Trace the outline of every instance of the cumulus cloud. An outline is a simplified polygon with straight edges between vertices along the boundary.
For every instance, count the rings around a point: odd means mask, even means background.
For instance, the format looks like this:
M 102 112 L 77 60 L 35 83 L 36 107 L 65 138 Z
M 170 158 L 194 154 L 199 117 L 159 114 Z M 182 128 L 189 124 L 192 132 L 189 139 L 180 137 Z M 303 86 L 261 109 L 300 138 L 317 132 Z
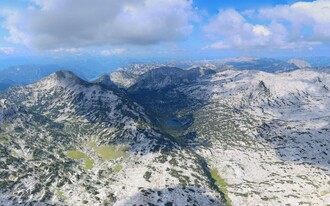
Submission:
M 230 9 L 220 11 L 218 15 L 214 18 L 204 27 L 204 31 L 207 33 L 210 38 L 215 40 L 217 40 L 213 43 L 205 48 L 220 49 L 228 49 L 233 47 L 238 48 L 261 47 L 267 47 L 271 44 L 281 46 L 285 43 L 285 39 L 287 35 L 288 31 L 281 25 L 274 22 L 268 25 L 254 24 L 248 22 L 240 13 L 235 10 Z M 220 41 L 216 39 L 220 37 Z
M 112 56 L 121 54 L 125 52 L 126 52 L 126 48 L 115 48 L 117 49 L 109 50 L 103 50 L 101 51 L 101 55 L 106 56 Z
M 330 0 L 319 0 L 312 2 L 298 2 L 294 4 L 290 5 L 284 5 L 275 7 L 271 9 L 263 9 L 259 11 L 260 17 L 283 22 L 287 23 L 289 28 L 293 31 L 290 37 L 293 41 L 300 38 L 305 39 L 308 41 L 330 41 Z
M 208 23 L 204 28 L 206 35 L 214 42 L 204 48 L 211 49 L 223 49 L 236 48 L 240 49 L 249 48 L 301 49 L 306 48 L 310 49 L 314 46 L 330 42 L 330 10 L 330 0 L 319 0 L 312 2 L 298 2 L 291 5 L 281 5 L 270 8 L 256 10 L 251 16 L 251 12 L 240 12 L 231 9 L 225 10 L 220 10 L 216 16 L 210 19 Z M 254 23 L 256 22 L 263 22 L 261 23 Z
M 114 0 L 34 0 L 34 6 L 27 9 L 23 12 L 7 14 L 5 25 L 10 34 L 7 39 L 13 42 L 24 44 L 28 46 L 40 49 L 75 48 L 79 47 L 103 45 L 115 45 L 124 44 L 139 45 L 156 44 L 161 42 L 176 41 L 184 39 L 192 32 L 193 28 L 191 21 L 193 15 L 192 0 L 122 0 L 118 1 Z

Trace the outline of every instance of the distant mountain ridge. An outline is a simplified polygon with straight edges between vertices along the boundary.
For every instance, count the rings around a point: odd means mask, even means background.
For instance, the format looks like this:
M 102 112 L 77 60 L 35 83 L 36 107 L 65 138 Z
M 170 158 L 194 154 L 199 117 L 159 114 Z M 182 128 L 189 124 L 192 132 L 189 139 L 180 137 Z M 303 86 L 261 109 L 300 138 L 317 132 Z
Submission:
M 294 59 L 288 62 L 280 60 L 269 58 L 253 58 L 243 57 L 241 58 L 232 58 L 216 60 L 192 61 L 164 64 L 137 64 L 122 68 L 110 73 L 110 78 L 118 87 L 128 88 L 132 86 L 138 82 L 141 83 L 138 79 L 142 77 L 146 72 L 150 74 L 153 70 L 164 67 L 173 68 L 180 68 L 184 70 L 199 69 L 211 72 L 216 72 L 228 70 L 232 69 L 241 70 L 254 70 L 267 72 L 274 73 L 279 73 L 289 71 L 291 71 L 302 68 L 311 68 L 309 63 L 305 61 L 297 59 Z
M 16 66 L 13 66 L 6 69 L 0 70 L 0 90 L 2 90 L 12 86 L 24 85 L 34 83 L 47 76 L 57 71 L 64 69 L 63 67 L 56 65 L 20 65 Z M 73 67 L 72 71 L 76 73 L 77 73 L 77 75 L 84 79 L 88 79 L 92 77 L 89 71 L 87 70 L 82 70 L 74 69 Z
M 135 84 L 137 79 L 144 73 L 157 68 L 164 67 L 173 67 L 184 68 L 185 70 L 195 68 L 202 68 L 205 70 L 213 70 L 217 72 L 223 70 L 229 69 L 248 70 L 259 70 L 269 72 L 278 72 L 289 71 L 301 68 L 309 68 L 311 67 L 309 63 L 305 61 L 297 59 L 293 59 L 287 62 L 279 60 L 267 58 L 232 58 L 220 60 L 191 61 L 184 62 L 162 63 L 138 64 L 133 64 L 126 67 L 121 67 L 114 72 L 110 72 L 110 78 L 117 86 L 127 88 Z M 11 86 L 30 84 L 35 82 L 59 70 L 64 69 L 64 67 L 56 65 L 20 65 L 8 67 L 10 68 L 0 70 L 0 91 Z M 95 75 L 101 71 L 92 72 L 92 69 L 85 68 L 81 69 L 77 68 L 74 65 L 69 68 L 83 79 L 95 79 Z
M 293 64 L 299 68 L 310 68 L 312 67 L 311 64 L 306 61 L 298 59 L 292 59 L 288 61 L 288 63 Z
M 186 83 L 192 82 L 205 75 L 214 74 L 215 72 L 214 70 L 208 69 L 194 68 L 186 70 L 184 70 L 174 67 L 159 67 L 161 68 L 154 69 L 147 72 L 143 74 L 137 79 L 137 83 L 133 84 L 129 89 L 130 90 L 143 89 L 158 89 L 163 88 L 169 86 L 173 86 Z

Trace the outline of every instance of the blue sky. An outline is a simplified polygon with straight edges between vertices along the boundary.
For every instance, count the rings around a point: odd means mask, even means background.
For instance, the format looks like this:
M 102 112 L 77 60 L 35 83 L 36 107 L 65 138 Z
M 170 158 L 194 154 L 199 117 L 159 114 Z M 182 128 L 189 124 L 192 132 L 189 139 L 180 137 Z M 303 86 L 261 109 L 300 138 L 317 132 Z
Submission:
M 227 1 L 223 0 L 124 0 L 120 1 L 100 0 L 2 0 L 0 4 L 0 53 L 1 59 L 6 59 L 22 57 L 41 58 L 85 57 L 106 58 L 165 59 L 209 59 L 238 56 L 282 57 L 287 56 L 322 56 L 330 51 L 330 0 L 304 1 L 282 0 L 275 1 L 267 0 L 252 1 L 236 0 Z

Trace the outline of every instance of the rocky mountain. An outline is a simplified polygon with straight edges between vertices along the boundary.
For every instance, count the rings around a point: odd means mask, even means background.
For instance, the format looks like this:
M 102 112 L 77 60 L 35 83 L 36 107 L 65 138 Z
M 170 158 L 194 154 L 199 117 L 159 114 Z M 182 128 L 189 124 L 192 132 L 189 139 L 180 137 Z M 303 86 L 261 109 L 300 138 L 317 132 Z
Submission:
M 197 154 L 207 159 L 210 166 L 221 178 L 226 188 L 226 197 L 231 200 L 232 205 L 280 205 L 289 203 L 293 205 L 305 204 L 312 205 L 325 205 L 329 202 L 330 168 L 329 156 L 330 146 L 330 130 L 329 119 L 330 109 L 329 74 L 310 70 L 296 70 L 289 72 L 275 74 L 258 71 L 247 71 L 229 70 L 203 76 L 196 81 L 161 89 L 160 84 L 152 88 L 131 91 L 131 96 L 141 105 L 145 108 L 147 113 L 154 117 L 153 121 L 163 130 L 175 137 L 182 146 L 194 148 Z
M 154 90 L 175 86 L 182 84 L 192 83 L 202 76 L 212 74 L 216 72 L 210 69 L 196 68 L 189 69 L 185 70 L 174 67 L 159 67 L 161 68 L 154 69 L 144 73 L 136 79 L 136 83 L 129 87 L 129 90 L 141 90 L 143 89 Z
M 51 74 L 62 69 L 63 69 L 63 67 L 56 65 L 18 65 L 16 66 L 12 66 L 2 70 L 0 70 L 0 90 L 3 90 L 8 88 L 11 86 L 23 85 L 30 84 L 34 83 Z M 88 79 L 92 78 L 94 74 L 87 69 L 78 69 L 73 67 L 72 71 L 73 71 L 80 77 L 84 79 Z
M 120 87 L 127 88 L 131 86 L 136 83 L 138 78 L 145 73 L 156 68 L 168 66 L 168 65 L 156 63 L 154 64 L 133 64 L 129 65 L 126 67 L 120 68 L 110 74 L 110 78 L 116 85 Z
M 311 68 L 311 65 L 306 61 L 298 59 L 292 59 L 287 62 L 270 58 L 254 58 L 243 57 L 239 58 L 233 58 L 214 60 L 192 61 L 184 61 L 160 63 L 131 64 L 121 67 L 109 75 L 112 82 L 114 82 L 118 87 L 127 88 L 137 83 L 141 75 L 154 69 L 162 67 L 173 67 L 182 68 L 185 70 L 194 69 L 198 68 L 204 70 L 213 70 L 217 72 L 230 69 L 245 70 L 257 70 L 269 72 L 279 72 L 288 71 L 300 68 Z M 94 79 L 101 74 L 105 72 L 105 65 L 101 64 L 97 61 L 85 60 L 87 61 L 73 63 L 71 64 L 67 62 L 60 62 L 67 66 L 64 67 L 56 65 L 23 65 L 11 66 L 5 69 L 0 70 L 0 91 L 9 88 L 10 86 L 23 85 L 34 83 L 56 71 L 66 68 L 70 68 L 70 70 L 76 73 L 81 78 L 89 80 Z
M 299 68 L 310 68 L 312 67 L 311 64 L 306 61 L 298 59 L 292 59 L 288 61 L 288 63 L 293 64 Z
M 126 89 L 131 87 L 135 84 L 141 84 L 141 82 L 145 82 L 156 81 L 154 78 L 150 77 L 149 80 L 144 80 L 149 75 L 157 75 L 153 73 L 161 73 L 159 68 L 163 68 L 163 73 L 168 71 L 164 68 L 169 68 L 173 74 L 175 73 L 174 68 L 183 68 L 177 70 L 178 75 L 181 76 L 183 75 L 178 73 L 188 74 L 189 72 L 185 72 L 181 70 L 192 70 L 190 73 L 198 72 L 202 74 L 206 71 L 208 73 L 214 73 L 232 69 L 237 70 L 256 70 L 274 73 L 278 73 L 287 71 L 291 71 L 296 69 L 303 68 L 308 65 L 311 66 L 307 62 L 297 59 L 286 62 L 281 60 L 269 58 L 253 58 L 243 57 L 239 58 L 231 58 L 215 60 L 191 61 L 183 61 L 160 64 L 161 63 L 137 64 L 131 64 L 126 67 L 122 67 L 115 71 L 110 74 L 110 79 L 119 87 L 126 88 Z M 171 76 L 168 76 L 168 78 L 177 78 L 175 74 Z M 158 71 L 152 71 L 156 69 Z
M 276 59 L 268 58 L 236 58 L 234 59 L 230 59 L 224 60 L 224 64 L 233 66 L 238 69 L 241 70 L 257 70 L 261 71 L 274 73 L 278 72 L 289 71 L 294 70 L 300 68 L 294 64 L 280 60 Z
M 152 82 L 162 81 L 166 85 L 176 82 L 177 83 L 186 83 L 192 80 L 193 81 L 204 75 L 205 75 L 231 69 L 235 69 L 233 66 L 229 65 L 209 63 L 210 62 L 196 62 L 179 62 L 168 64 L 160 64 L 156 63 L 152 64 L 132 64 L 127 67 L 121 68 L 109 74 L 111 81 L 119 87 L 127 89 L 134 86 L 136 87 L 137 84 L 148 84 L 152 85 L 151 81 Z M 181 69 L 180 65 L 185 69 Z
M 29 84 L 33 83 L 61 69 L 59 66 L 55 65 L 45 65 L 41 66 L 29 65 L 19 65 L 17 66 L 13 66 L 6 69 L 0 71 L 0 84 L 4 85 L 0 88 L 0 90 L 8 89 L 11 86 Z
M 279 73 L 269 73 L 255 70 L 219 69 L 210 66 L 181 69 L 169 66 L 160 66 L 121 71 L 106 75 L 92 82 L 84 81 L 71 72 L 59 71 L 34 84 L 12 88 L 0 94 L 0 178 L 1 191 L 0 202 L 4 205 L 23 204 L 78 205 L 258 205 L 328 205 L 330 198 L 330 89 L 330 74 L 307 69 L 300 69 Z
M 111 89 L 118 89 L 119 87 L 111 80 L 109 75 L 103 75 L 97 79 L 91 82 L 99 85 L 101 85 L 103 87 Z
M 84 81 L 71 72 L 59 71 L 32 85 L 12 88 L 1 93 L 0 117 L 1 175 L 0 183 L 1 187 L 0 201 L 2 205 L 30 204 L 35 205 L 43 204 L 58 205 L 112 205 L 127 205 L 140 204 L 169 205 L 175 202 L 185 205 L 194 203 L 200 205 L 224 205 L 226 201 L 221 189 L 215 185 L 210 173 L 206 160 L 189 149 L 183 150 L 173 137 L 163 132 L 153 125 L 141 106 L 132 101 L 125 91 L 111 88 L 98 82 L 92 83 Z

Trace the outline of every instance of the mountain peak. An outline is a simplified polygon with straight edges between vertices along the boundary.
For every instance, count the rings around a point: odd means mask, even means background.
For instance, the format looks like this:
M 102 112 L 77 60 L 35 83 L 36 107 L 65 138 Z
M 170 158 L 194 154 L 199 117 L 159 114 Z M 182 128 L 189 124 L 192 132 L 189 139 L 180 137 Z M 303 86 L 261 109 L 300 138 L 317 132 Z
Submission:
M 38 84 L 47 85 L 48 87 L 59 86 L 68 87 L 66 86 L 71 86 L 79 84 L 80 85 L 86 85 L 90 84 L 90 83 L 82 79 L 72 72 L 70 71 L 63 70 L 59 70 L 45 78 L 36 84 Z
M 291 64 L 292 64 L 298 67 L 299 68 L 311 68 L 311 64 L 304 60 L 298 59 L 292 59 L 287 62 Z
M 77 76 L 77 75 L 70 71 L 65 70 L 61 70 L 56 72 L 52 75 L 56 78 L 61 79 L 68 79 L 76 81 L 83 81 L 82 79 Z
M 118 88 L 115 84 L 110 78 L 110 76 L 105 74 L 106 75 L 103 75 L 91 83 L 95 83 L 102 86 L 102 87 L 109 88 Z

